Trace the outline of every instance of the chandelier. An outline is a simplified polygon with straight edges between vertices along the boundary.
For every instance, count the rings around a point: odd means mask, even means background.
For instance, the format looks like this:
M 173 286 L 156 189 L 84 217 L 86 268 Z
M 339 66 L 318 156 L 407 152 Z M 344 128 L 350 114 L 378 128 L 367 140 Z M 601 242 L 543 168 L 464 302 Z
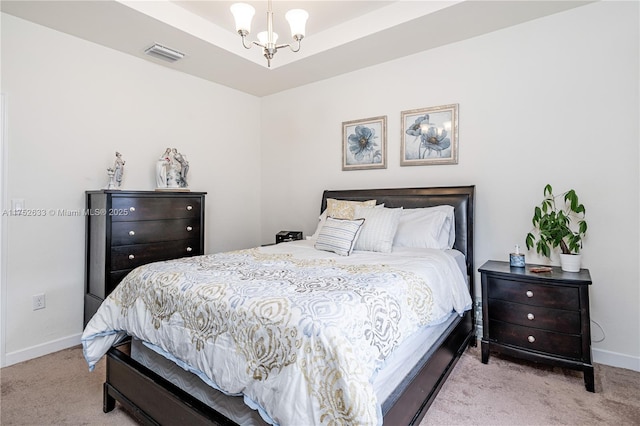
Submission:
M 279 48 L 289 47 L 294 52 L 300 51 L 300 43 L 305 35 L 305 25 L 309 15 L 305 10 L 299 9 L 293 9 L 288 11 L 285 16 L 291 28 L 291 35 L 297 44 L 296 49 L 289 44 L 277 44 L 278 34 L 273 31 L 273 14 L 271 0 L 269 0 L 267 11 L 267 30 L 257 34 L 258 41 L 253 41 L 247 45 L 246 37 L 250 32 L 251 22 L 255 12 L 255 8 L 248 4 L 244 3 L 235 3 L 230 8 L 235 20 L 236 31 L 242 38 L 242 44 L 246 49 L 250 49 L 253 45 L 257 45 L 263 49 L 263 54 L 266 59 L 270 68 L 271 60 Z

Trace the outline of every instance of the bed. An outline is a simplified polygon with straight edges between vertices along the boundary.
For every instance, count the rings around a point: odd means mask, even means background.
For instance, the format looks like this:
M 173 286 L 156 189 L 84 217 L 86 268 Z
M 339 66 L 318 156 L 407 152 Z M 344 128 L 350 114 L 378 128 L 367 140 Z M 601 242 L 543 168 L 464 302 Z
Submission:
M 474 309 L 470 309 L 474 286 L 473 245 L 474 186 L 323 191 L 319 228 L 310 240 L 146 265 L 134 270 L 105 301 L 83 333 L 84 356 L 92 367 L 106 352 L 107 368 L 103 404 L 105 413 L 113 409 L 117 400 L 143 422 L 151 424 L 382 424 L 418 424 L 466 347 L 475 344 Z M 408 242 L 414 237 L 400 217 L 448 207 L 446 217 L 450 219 L 448 246 L 436 248 L 395 247 L 401 233 Z M 393 216 L 399 223 L 391 252 L 387 253 L 389 242 L 371 241 L 372 226 Z M 348 231 L 353 243 L 346 254 L 333 247 L 336 228 L 340 235 Z M 326 216 L 327 207 L 349 205 L 353 217 Z M 192 301 L 181 296 L 193 289 L 200 299 Z M 198 282 L 205 275 L 206 287 Z M 181 312 L 173 305 L 185 305 Z

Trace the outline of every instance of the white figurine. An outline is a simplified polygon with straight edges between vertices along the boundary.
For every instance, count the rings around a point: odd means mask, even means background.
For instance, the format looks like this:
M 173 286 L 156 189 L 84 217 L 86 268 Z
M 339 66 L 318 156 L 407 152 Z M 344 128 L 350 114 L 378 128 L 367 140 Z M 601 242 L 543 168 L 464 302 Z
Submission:
M 182 154 L 178 152 L 176 148 L 173 148 L 173 158 L 179 163 L 180 167 L 180 178 L 179 187 L 189 187 L 186 179 L 189 168 L 189 163 L 186 159 Z
M 157 161 L 156 166 L 156 188 L 167 188 L 167 178 L 168 170 L 172 162 L 171 149 L 167 148 L 166 150 Z
M 116 151 L 115 156 L 116 154 L 116 158 L 114 166 L 114 174 L 115 184 L 117 188 L 121 187 L 124 169 L 125 162 L 122 158 L 121 154 L 120 153 Z
M 189 167 L 189 163 L 183 154 L 179 153 L 176 148 L 167 148 L 160 158 L 156 161 L 156 189 L 174 189 L 181 188 L 188 189 L 187 178 Z
M 118 189 L 116 187 L 114 178 L 115 172 L 113 168 L 107 168 L 107 172 L 109 177 L 109 182 L 106 188 L 104 188 L 110 190 L 114 189 Z

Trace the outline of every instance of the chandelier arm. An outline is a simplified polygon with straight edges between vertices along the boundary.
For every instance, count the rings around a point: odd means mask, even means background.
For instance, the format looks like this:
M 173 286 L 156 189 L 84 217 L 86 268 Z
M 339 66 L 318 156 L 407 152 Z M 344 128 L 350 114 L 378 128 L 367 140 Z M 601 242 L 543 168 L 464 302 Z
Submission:
M 300 49 L 301 45 L 300 40 L 297 40 L 297 46 L 294 48 L 290 43 L 278 45 L 274 48 L 277 50 L 282 48 L 289 47 L 292 52 L 298 52 Z
M 253 42 L 248 45 L 246 43 L 246 34 L 242 34 L 239 30 L 239 34 L 241 35 L 242 40 L 242 44 L 245 49 L 251 49 L 253 43 L 254 44 L 257 42 Z
M 296 39 L 297 43 L 297 48 L 294 49 L 290 44 L 287 45 L 290 49 L 294 53 L 299 51 L 301 47 L 301 37 L 300 39 Z

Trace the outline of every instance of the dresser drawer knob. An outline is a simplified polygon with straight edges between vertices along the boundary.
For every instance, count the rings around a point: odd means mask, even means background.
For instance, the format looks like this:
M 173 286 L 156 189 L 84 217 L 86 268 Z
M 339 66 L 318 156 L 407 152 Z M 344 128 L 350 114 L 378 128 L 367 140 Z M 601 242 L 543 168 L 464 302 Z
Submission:
M 193 249 L 191 247 L 187 247 L 186 250 L 188 252 L 192 252 Z
M 190 205 L 189 205 L 185 208 L 189 211 L 190 211 L 194 208 Z
M 529 298 L 533 297 L 533 292 L 529 290 L 529 291 L 526 292 L 526 296 Z
M 191 231 L 194 229 L 190 226 L 187 226 L 186 229 L 187 231 Z
M 136 235 L 135 234 L 135 231 L 131 230 L 130 232 L 129 230 L 129 235 L 132 236 Z
M 534 343 L 536 339 L 535 338 L 535 337 L 530 335 L 531 336 L 528 336 L 527 340 L 529 341 L 527 342 Z
M 527 319 L 530 320 L 534 320 L 535 318 L 534 314 L 530 313 L 527 314 Z
M 132 254 L 131 254 L 127 257 L 131 260 L 132 260 L 136 257 Z
M 129 208 L 130 212 L 135 212 L 136 208 L 135 210 L 135 207 L 131 207 Z

